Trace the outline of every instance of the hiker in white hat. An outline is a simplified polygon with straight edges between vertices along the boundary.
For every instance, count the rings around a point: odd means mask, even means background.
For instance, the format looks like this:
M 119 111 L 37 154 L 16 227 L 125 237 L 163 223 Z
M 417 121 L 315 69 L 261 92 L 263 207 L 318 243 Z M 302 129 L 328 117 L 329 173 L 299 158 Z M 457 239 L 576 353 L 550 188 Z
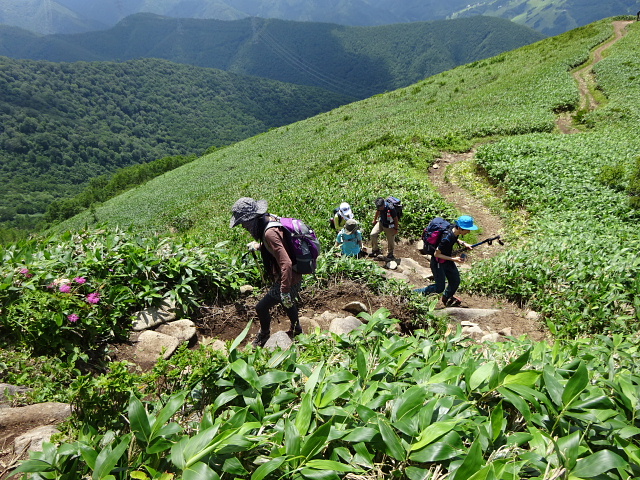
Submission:
M 350 206 L 348 202 L 342 202 L 339 207 L 334 209 L 334 215 L 329 221 L 332 227 L 336 230 L 341 230 L 349 219 L 354 219 L 354 215 Z

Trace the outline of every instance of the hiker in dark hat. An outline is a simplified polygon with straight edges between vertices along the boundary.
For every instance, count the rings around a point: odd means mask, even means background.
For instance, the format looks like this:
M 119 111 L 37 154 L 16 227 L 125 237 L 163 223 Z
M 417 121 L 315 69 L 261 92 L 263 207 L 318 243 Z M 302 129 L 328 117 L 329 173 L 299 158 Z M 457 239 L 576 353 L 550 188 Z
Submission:
M 336 246 L 340 246 L 342 255 L 347 256 L 360 256 L 362 249 L 362 235 L 360 231 L 358 222 L 354 219 L 350 219 L 346 221 L 345 225 L 337 235 L 336 240 Z
M 398 214 L 395 208 L 387 204 L 384 198 L 378 197 L 375 201 L 375 206 L 376 210 L 373 222 L 373 228 L 370 234 L 371 246 L 372 250 L 369 256 L 377 256 L 381 254 L 379 246 L 379 234 L 384 231 L 387 241 L 387 258 L 391 260 L 395 259 L 394 255 L 395 247 L 395 240 L 398 233 L 399 225 L 399 221 Z
M 443 294 L 442 301 L 445 306 L 458 306 L 462 303 L 459 298 L 454 296 L 460 284 L 460 275 L 456 264 L 465 262 L 465 256 L 459 256 L 453 257 L 453 248 L 457 243 L 467 248 L 472 248 L 472 246 L 458 238 L 474 230 L 478 230 L 478 226 L 474 224 L 473 217 L 466 215 L 461 215 L 454 224 L 453 228 L 447 230 L 443 235 L 433 256 L 431 257 L 430 266 L 434 279 L 435 283 L 420 289 L 415 289 L 414 291 L 427 295 L 434 293 Z
M 283 227 L 272 226 L 273 222 L 278 222 L 278 218 L 268 213 L 268 203 L 264 200 L 257 200 L 247 197 L 243 197 L 236 201 L 232 208 L 231 228 L 240 225 L 248 231 L 255 241 L 247 245 L 251 249 L 260 251 L 265 266 L 265 270 L 273 282 L 265 295 L 258 303 L 255 308 L 260 322 L 260 331 L 252 343 L 255 346 L 263 346 L 270 337 L 271 309 L 279 303 L 283 306 L 291 324 L 291 328 L 288 333 L 292 338 L 302 333 L 296 300 L 302 281 L 302 275 L 294 270 L 291 258 L 287 250 Z

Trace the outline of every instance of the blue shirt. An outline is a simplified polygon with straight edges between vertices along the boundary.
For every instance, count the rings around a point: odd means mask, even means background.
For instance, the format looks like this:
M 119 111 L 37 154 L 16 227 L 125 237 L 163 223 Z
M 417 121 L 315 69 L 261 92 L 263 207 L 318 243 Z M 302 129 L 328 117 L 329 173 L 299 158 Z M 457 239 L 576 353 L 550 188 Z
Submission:
M 354 233 L 348 234 L 343 228 L 337 235 L 336 239 L 336 243 L 341 244 L 341 250 L 343 255 L 348 256 L 356 256 L 360 253 L 361 249 L 362 236 L 361 232 L 357 229 Z

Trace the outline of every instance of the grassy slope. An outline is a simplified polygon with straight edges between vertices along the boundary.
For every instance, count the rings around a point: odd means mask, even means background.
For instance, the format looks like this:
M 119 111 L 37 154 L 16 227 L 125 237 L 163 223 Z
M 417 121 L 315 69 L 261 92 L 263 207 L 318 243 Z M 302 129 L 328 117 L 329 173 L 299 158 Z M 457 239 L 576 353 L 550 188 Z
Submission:
M 609 22 L 602 22 L 494 58 L 454 69 L 409 87 L 351 104 L 302 122 L 279 128 L 228 147 L 123 195 L 98 208 L 96 214 L 99 222 L 132 224 L 143 229 L 166 232 L 175 217 L 189 218 L 195 232 L 213 240 L 228 238 L 227 218 L 230 207 L 238 196 L 247 195 L 268 198 L 274 212 L 305 216 L 313 225 L 322 222 L 333 204 L 343 199 L 352 203 L 359 217 L 364 215 L 375 195 L 394 192 L 408 204 L 408 216 L 421 226 L 432 212 L 424 175 L 427 165 L 439 148 L 458 139 L 553 130 L 554 110 L 577 101 L 577 90 L 567 70 L 587 58 L 588 49 L 611 33 Z M 61 228 L 76 228 L 94 220 L 87 213 L 66 223 Z

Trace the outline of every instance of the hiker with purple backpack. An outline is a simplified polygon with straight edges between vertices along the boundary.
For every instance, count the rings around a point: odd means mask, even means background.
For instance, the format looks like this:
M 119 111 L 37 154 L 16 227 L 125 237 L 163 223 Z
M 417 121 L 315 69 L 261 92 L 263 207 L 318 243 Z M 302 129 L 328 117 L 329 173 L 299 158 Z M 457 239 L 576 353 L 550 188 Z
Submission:
M 442 293 L 442 301 L 446 307 L 459 306 L 461 301 L 455 294 L 460 284 L 460 275 L 456 264 L 465 262 L 465 255 L 453 256 L 453 249 L 456 243 L 470 250 L 473 246 L 458 238 L 479 228 L 474 223 L 473 217 L 466 215 L 462 215 L 452 224 L 438 232 L 434 227 L 431 239 L 435 239 L 435 249 L 431 257 L 430 266 L 435 283 L 413 291 L 428 295 L 434 293 L 438 294 Z M 442 218 L 437 217 L 432 223 Z M 426 241 L 424 246 L 428 247 Z
M 282 218 L 269 213 L 267 201 L 243 197 L 236 201 L 232 208 L 231 228 L 240 225 L 248 231 L 255 241 L 247 245 L 251 251 L 260 251 L 266 272 L 273 282 L 270 286 L 266 294 L 258 303 L 255 308 L 260 322 L 260 331 L 252 343 L 255 346 L 263 346 L 270 337 L 271 308 L 281 303 L 291 323 L 291 327 L 288 333 L 292 338 L 302 333 L 296 299 L 301 286 L 303 273 L 311 273 L 302 267 L 304 261 L 304 268 L 315 268 L 315 258 L 301 260 L 296 264 L 292 258 L 292 251 L 290 234 L 281 221 L 296 219 Z

